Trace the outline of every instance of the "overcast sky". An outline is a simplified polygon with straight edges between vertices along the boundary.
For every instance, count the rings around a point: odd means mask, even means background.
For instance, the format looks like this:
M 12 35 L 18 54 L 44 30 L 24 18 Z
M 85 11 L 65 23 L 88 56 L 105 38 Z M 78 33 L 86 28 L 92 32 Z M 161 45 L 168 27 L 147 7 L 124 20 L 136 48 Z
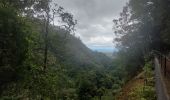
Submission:
M 76 26 L 76 35 L 80 37 L 80 38 L 83 42 L 85 44 L 90 48 L 94 50 L 101 50 L 112 51 L 114 46 L 113 41 L 114 34 L 112 29 L 113 25 L 112 21 L 113 19 L 118 17 L 120 12 L 121 12 L 124 5 L 126 4 L 127 0 L 57 0 L 57 2 L 60 6 L 64 7 L 66 11 L 71 12 L 74 16 L 74 18 L 78 20 L 78 24 Z

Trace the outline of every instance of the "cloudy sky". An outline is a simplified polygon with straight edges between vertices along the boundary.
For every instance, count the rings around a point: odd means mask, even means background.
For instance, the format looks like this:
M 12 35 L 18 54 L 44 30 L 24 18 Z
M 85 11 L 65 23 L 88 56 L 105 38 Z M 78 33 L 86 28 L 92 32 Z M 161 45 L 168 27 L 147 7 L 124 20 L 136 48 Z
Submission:
M 60 6 L 64 7 L 66 11 L 71 12 L 74 16 L 74 18 L 78 20 L 78 23 L 76 27 L 76 35 L 80 37 L 80 38 L 83 42 L 85 44 L 90 48 L 94 50 L 103 51 L 113 51 L 114 45 L 112 41 L 113 41 L 114 35 L 112 28 L 113 24 L 112 21 L 113 19 L 118 17 L 124 5 L 126 4 L 127 0 L 57 0 L 57 2 Z

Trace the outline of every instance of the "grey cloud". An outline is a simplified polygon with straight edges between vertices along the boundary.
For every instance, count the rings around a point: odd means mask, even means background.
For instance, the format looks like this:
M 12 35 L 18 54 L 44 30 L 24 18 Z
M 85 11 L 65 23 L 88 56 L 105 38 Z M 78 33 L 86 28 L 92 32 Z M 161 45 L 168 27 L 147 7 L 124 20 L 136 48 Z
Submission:
M 78 21 L 78 23 L 76 27 L 77 29 L 77 35 L 79 35 L 82 40 L 86 45 L 91 45 L 89 46 L 96 45 L 102 45 L 100 46 L 109 45 L 111 47 L 113 46 L 112 41 L 113 40 L 109 39 L 114 37 L 112 27 L 113 23 L 112 22 L 113 18 L 119 16 L 119 14 L 125 4 L 128 0 L 56 0 L 57 3 L 65 8 L 65 10 L 71 12 Z M 102 40 L 103 38 L 107 39 L 109 40 Z M 95 40 L 92 40 L 93 39 Z

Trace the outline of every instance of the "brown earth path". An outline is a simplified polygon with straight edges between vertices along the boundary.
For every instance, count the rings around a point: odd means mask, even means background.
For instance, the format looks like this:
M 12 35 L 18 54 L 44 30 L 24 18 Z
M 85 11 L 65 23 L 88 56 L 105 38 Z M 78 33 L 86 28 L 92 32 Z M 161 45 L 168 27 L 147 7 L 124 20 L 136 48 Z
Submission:
M 136 87 L 139 85 L 143 85 L 144 83 L 144 72 L 141 73 L 137 76 L 135 77 L 126 84 L 122 89 L 121 93 L 117 96 L 116 100 L 128 100 L 128 97 L 129 95 L 135 88 Z

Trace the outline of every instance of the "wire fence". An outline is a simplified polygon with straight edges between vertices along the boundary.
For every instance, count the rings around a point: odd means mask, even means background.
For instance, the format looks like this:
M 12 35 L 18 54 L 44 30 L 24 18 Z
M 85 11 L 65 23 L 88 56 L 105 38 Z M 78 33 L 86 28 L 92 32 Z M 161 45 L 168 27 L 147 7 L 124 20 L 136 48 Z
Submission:
M 161 72 L 163 73 L 164 77 L 169 77 L 170 79 L 170 58 L 165 55 L 162 54 L 157 52 L 157 54 L 160 66 L 161 66 Z
M 162 74 L 161 69 L 160 63 L 157 57 L 156 56 L 154 60 L 155 70 L 155 80 L 156 84 L 155 84 L 157 96 L 157 100 L 169 100 L 169 97 L 166 86 L 165 87 L 165 82 L 164 82 Z
M 158 100 L 170 100 L 169 98 L 170 94 L 170 61 L 169 57 L 168 57 L 165 55 L 157 51 L 152 52 L 154 53 L 155 57 L 154 61 L 155 69 L 155 74 L 156 88 L 157 96 Z

